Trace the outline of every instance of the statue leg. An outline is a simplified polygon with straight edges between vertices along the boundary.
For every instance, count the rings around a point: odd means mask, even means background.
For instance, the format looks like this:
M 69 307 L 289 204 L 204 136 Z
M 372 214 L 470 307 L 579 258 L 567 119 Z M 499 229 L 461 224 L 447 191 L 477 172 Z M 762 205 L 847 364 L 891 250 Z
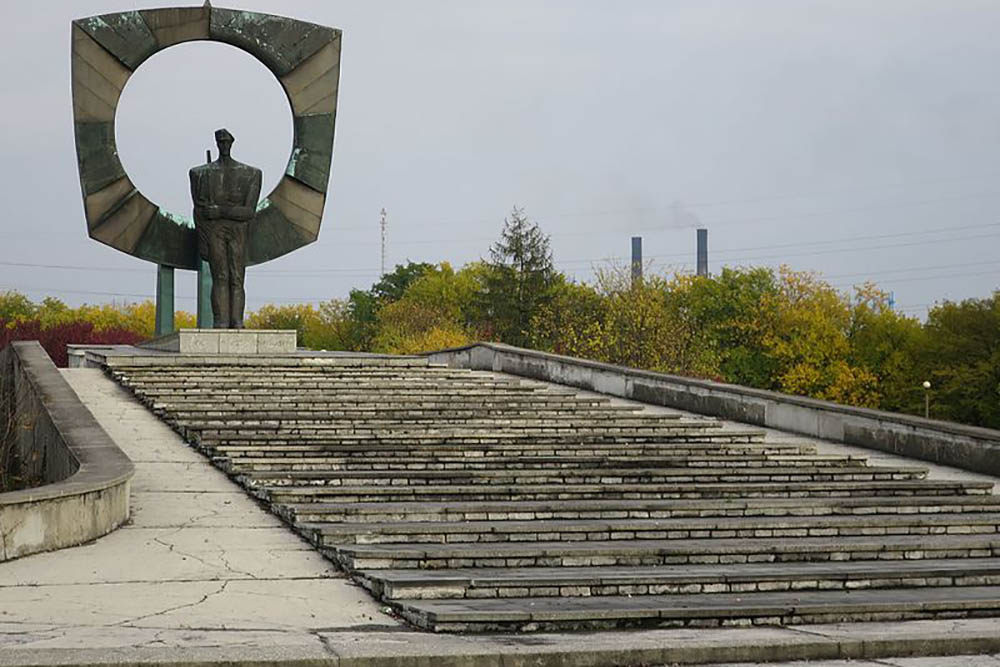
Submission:
M 213 282 L 211 297 L 214 320 L 214 328 L 222 329 L 229 328 L 229 315 L 230 311 L 229 288 L 230 276 L 226 250 L 228 234 L 223 224 L 216 223 L 208 235 L 209 264 Z
M 246 240 L 248 223 L 234 222 L 232 226 L 229 248 L 229 257 L 231 328 L 242 329 L 245 305 L 245 290 L 244 286 L 246 265 Z

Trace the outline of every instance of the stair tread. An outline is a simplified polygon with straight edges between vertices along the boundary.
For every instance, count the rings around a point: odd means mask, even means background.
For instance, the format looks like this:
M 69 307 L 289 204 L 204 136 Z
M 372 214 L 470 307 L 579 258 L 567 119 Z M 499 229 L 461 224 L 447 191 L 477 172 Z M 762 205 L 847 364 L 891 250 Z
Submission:
M 389 522 L 371 522 L 366 524 L 305 522 L 298 524 L 301 528 L 328 534 L 378 534 L 466 533 L 575 531 L 592 532 L 644 530 L 695 530 L 711 527 L 722 529 L 770 528 L 783 527 L 787 528 L 868 525 L 891 527 L 905 525 L 943 526 L 1000 524 L 1000 513 L 960 514 L 941 514 L 807 516 L 803 517 L 755 517 L 619 519 L 555 519 L 418 522 L 409 521 Z
M 247 471 L 239 473 L 255 479 L 281 477 L 293 479 L 382 478 L 430 478 L 449 479 L 465 477 L 479 478 L 538 477 L 564 475 L 570 476 L 633 477 L 646 475 L 651 476 L 704 477 L 763 475 L 776 476 L 785 475 L 799 477 L 808 475 L 855 476 L 861 475 L 924 474 L 928 468 L 915 466 L 869 466 L 861 467 L 827 466 L 822 467 L 790 466 L 773 466 L 749 466 L 737 468 L 711 467 L 668 467 L 660 468 L 648 467 L 626 468 L 565 468 L 490 470 L 469 469 L 465 470 L 431 470 L 423 469 L 396 471 L 392 470 L 300 470 L 286 469 L 262 471 Z
M 956 548 L 1000 549 L 1000 534 L 973 535 L 889 535 L 780 538 L 722 538 L 569 542 L 560 541 L 469 543 L 451 543 L 447 544 L 423 543 L 360 545 L 332 545 L 327 548 L 340 552 L 357 555 L 419 558 L 428 556 L 452 558 L 487 557 L 494 554 L 500 557 L 514 557 L 520 555 L 628 553 L 700 553 L 731 554 L 828 551 L 833 547 L 842 550 L 879 552 L 892 548 L 920 551 Z
M 397 586 L 429 586 L 447 584 L 462 584 L 474 587 L 529 585 L 550 585 L 569 586 L 579 583 L 612 585 L 637 582 L 736 581 L 815 579 L 822 577 L 865 578 L 892 578 L 907 575 L 916 575 L 928 577 L 979 576 L 1000 574 L 1000 558 L 894 560 L 886 561 L 838 561 L 675 565 L 631 566 L 489 568 L 409 569 L 359 570 L 362 576 L 392 583 Z
M 576 597 L 437 600 L 407 601 L 401 606 L 423 612 L 436 622 L 505 621 L 532 621 L 617 618 L 624 616 L 660 618 L 693 617 L 733 617 L 747 614 L 765 616 L 860 610 L 896 610 L 903 608 L 922 610 L 971 609 L 1000 609 L 1000 586 L 891 589 L 840 591 L 801 591 L 754 593 L 722 593 L 689 595 Z
M 307 510 L 314 513 L 351 511 L 361 513 L 368 511 L 380 513 L 414 511 L 421 512 L 444 511 L 516 513 L 520 511 L 558 511 L 562 509 L 595 510 L 626 510 L 647 511 L 661 509 L 688 508 L 695 510 L 714 509 L 720 511 L 765 508 L 809 508 L 888 506 L 980 505 L 1000 505 L 1000 495 L 972 495 L 968 496 L 928 496 L 833 498 L 761 498 L 741 499 L 729 498 L 713 500 L 685 499 L 637 499 L 633 500 L 605 499 L 558 500 L 550 501 L 479 501 L 361 502 L 349 504 L 320 502 L 308 503 L 285 503 L 286 508 Z
M 950 482 L 920 479 L 911 480 L 773 482 L 707 483 L 672 483 L 667 487 L 661 489 L 664 494 L 672 492 L 681 493 L 728 490 L 762 491 L 783 489 L 788 490 L 857 490 L 864 489 L 887 490 L 932 489 L 964 489 L 987 490 L 993 487 L 991 482 Z M 325 485 L 287 486 L 261 486 L 267 490 L 294 491 L 300 493 L 350 493 L 354 492 L 387 493 L 392 492 L 422 494 L 449 492 L 464 494 L 515 490 L 528 487 L 516 484 L 512 485 L 492 485 L 428 485 L 406 486 L 379 485 L 365 486 Z M 531 491 L 573 492 L 602 490 L 613 493 L 648 490 L 662 485 L 662 483 L 644 484 L 539 484 L 530 486 Z

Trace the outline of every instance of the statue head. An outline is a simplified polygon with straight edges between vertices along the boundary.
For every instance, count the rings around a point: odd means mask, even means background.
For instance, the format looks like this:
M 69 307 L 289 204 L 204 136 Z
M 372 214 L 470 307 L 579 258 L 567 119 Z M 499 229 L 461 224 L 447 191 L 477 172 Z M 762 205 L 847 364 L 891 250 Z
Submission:
M 215 137 L 219 151 L 221 157 L 228 157 L 231 151 L 231 147 L 235 140 L 231 133 L 226 128 L 215 131 Z

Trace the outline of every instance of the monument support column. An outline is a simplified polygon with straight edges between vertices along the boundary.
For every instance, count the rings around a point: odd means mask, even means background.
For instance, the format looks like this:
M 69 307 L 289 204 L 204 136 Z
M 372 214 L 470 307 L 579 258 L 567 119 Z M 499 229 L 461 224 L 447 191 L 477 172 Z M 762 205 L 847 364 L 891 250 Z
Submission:
M 208 329 L 214 327 L 214 319 L 211 301 L 212 283 L 212 278 L 208 262 L 200 257 L 197 280 L 197 327 L 200 329 Z
M 174 266 L 158 265 L 156 285 L 156 307 L 154 332 L 156 337 L 173 333 L 174 329 L 175 297 Z

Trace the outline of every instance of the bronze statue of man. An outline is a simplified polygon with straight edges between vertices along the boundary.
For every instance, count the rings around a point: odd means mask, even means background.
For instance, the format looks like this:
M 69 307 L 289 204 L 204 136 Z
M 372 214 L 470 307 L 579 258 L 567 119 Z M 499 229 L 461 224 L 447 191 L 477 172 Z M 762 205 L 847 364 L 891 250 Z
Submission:
M 218 160 L 190 169 L 191 190 L 194 207 L 194 217 L 200 256 L 208 261 L 212 278 L 211 299 L 215 328 L 243 329 L 243 317 L 245 302 L 244 284 L 247 254 L 246 248 L 247 230 L 254 218 L 261 189 L 262 171 L 234 160 L 230 155 L 234 138 L 225 128 L 215 132 L 219 155 Z

